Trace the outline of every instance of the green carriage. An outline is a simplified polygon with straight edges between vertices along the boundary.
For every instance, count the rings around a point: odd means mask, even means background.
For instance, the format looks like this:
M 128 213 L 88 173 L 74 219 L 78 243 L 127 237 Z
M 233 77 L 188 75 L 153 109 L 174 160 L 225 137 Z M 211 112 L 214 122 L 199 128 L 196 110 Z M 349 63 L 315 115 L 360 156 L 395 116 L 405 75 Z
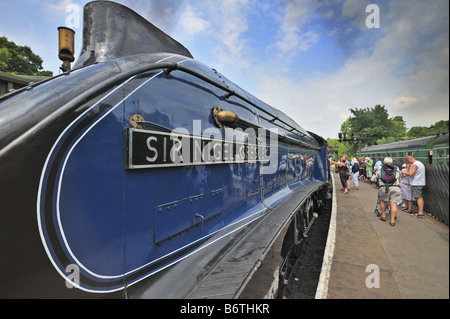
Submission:
M 384 144 L 365 147 L 361 149 L 361 156 L 374 158 L 379 157 L 382 159 L 386 157 L 391 157 L 396 165 L 401 166 L 405 161 L 405 156 L 410 155 L 425 164 L 448 164 L 449 140 L 449 133 L 441 136 L 430 136 Z

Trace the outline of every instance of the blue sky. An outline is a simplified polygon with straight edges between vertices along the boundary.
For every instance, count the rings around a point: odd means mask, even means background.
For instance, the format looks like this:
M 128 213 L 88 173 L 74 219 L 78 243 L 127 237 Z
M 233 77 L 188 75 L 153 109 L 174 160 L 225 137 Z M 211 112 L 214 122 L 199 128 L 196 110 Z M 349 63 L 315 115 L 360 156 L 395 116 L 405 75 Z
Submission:
M 408 126 L 429 126 L 442 119 L 449 120 L 449 0 L 393 0 L 387 1 L 343 0 L 121 0 L 116 1 L 131 8 L 187 47 L 196 59 L 217 70 L 260 99 L 284 112 L 306 129 L 326 137 L 336 138 L 342 124 L 351 114 L 349 109 L 372 107 L 378 104 L 385 105 L 391 117 L 402 115 Z M 70 26 L 76 31 L 76 57 L 81 50 L 82 36 L 82 8 L 89 0 L 16 0 L 0 2 L 0 36 L 4 36 L 20 45 L 27 45 L 44 60 L 44 68 L 58 74 L 60 63 L 57 57 L 57 26 Z M 368 28 L 366 20 L 376 13 L 366 9 L 369 4 L 376 4 L 379 9 L 379 28 Z M 79 17 L 74 14 L 74 5 L 81 9 Z

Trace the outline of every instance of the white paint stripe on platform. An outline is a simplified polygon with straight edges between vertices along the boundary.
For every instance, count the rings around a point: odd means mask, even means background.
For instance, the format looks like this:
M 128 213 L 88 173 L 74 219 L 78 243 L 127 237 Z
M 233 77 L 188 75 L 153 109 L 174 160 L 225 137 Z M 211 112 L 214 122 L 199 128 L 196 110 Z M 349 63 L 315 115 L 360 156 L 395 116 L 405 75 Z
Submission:
M 331 215 L 330 222 L 325 250 L 322 265 L 321 272 L 318 285 L 316 292 L 315 299 L 326 299 L 328 292 L 328 284 L 330 276 L 332 261 L 334 253 L 336 232 L 336 220 L 337 210 L 336 193 L 333 174 L 331 174 L 333 186 L 332 210 Z

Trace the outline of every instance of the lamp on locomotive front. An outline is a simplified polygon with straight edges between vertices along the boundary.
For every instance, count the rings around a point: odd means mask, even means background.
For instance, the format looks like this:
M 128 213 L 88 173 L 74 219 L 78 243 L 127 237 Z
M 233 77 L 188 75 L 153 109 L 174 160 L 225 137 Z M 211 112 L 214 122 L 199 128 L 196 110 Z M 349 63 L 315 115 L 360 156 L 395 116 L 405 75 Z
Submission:
M 63 63 L 60 68 L 64 72 L 70 71 L 71 68 L 70 63 L 75 60 L 74 55 L 74 39 L 75 31 L 69 28 L 65 27 L 58 27 L 59 43 L 59 50 L 58 57 Z

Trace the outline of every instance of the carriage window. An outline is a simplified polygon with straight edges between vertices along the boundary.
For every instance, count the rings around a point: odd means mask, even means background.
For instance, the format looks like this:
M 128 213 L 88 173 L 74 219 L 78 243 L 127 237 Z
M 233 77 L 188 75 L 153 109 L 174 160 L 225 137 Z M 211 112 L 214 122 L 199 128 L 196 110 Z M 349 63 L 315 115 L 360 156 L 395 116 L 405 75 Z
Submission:
M 444 164 L 444 149 L 437 149 L 436 155 L 437 157 L 437 163 L 440 164 Z

